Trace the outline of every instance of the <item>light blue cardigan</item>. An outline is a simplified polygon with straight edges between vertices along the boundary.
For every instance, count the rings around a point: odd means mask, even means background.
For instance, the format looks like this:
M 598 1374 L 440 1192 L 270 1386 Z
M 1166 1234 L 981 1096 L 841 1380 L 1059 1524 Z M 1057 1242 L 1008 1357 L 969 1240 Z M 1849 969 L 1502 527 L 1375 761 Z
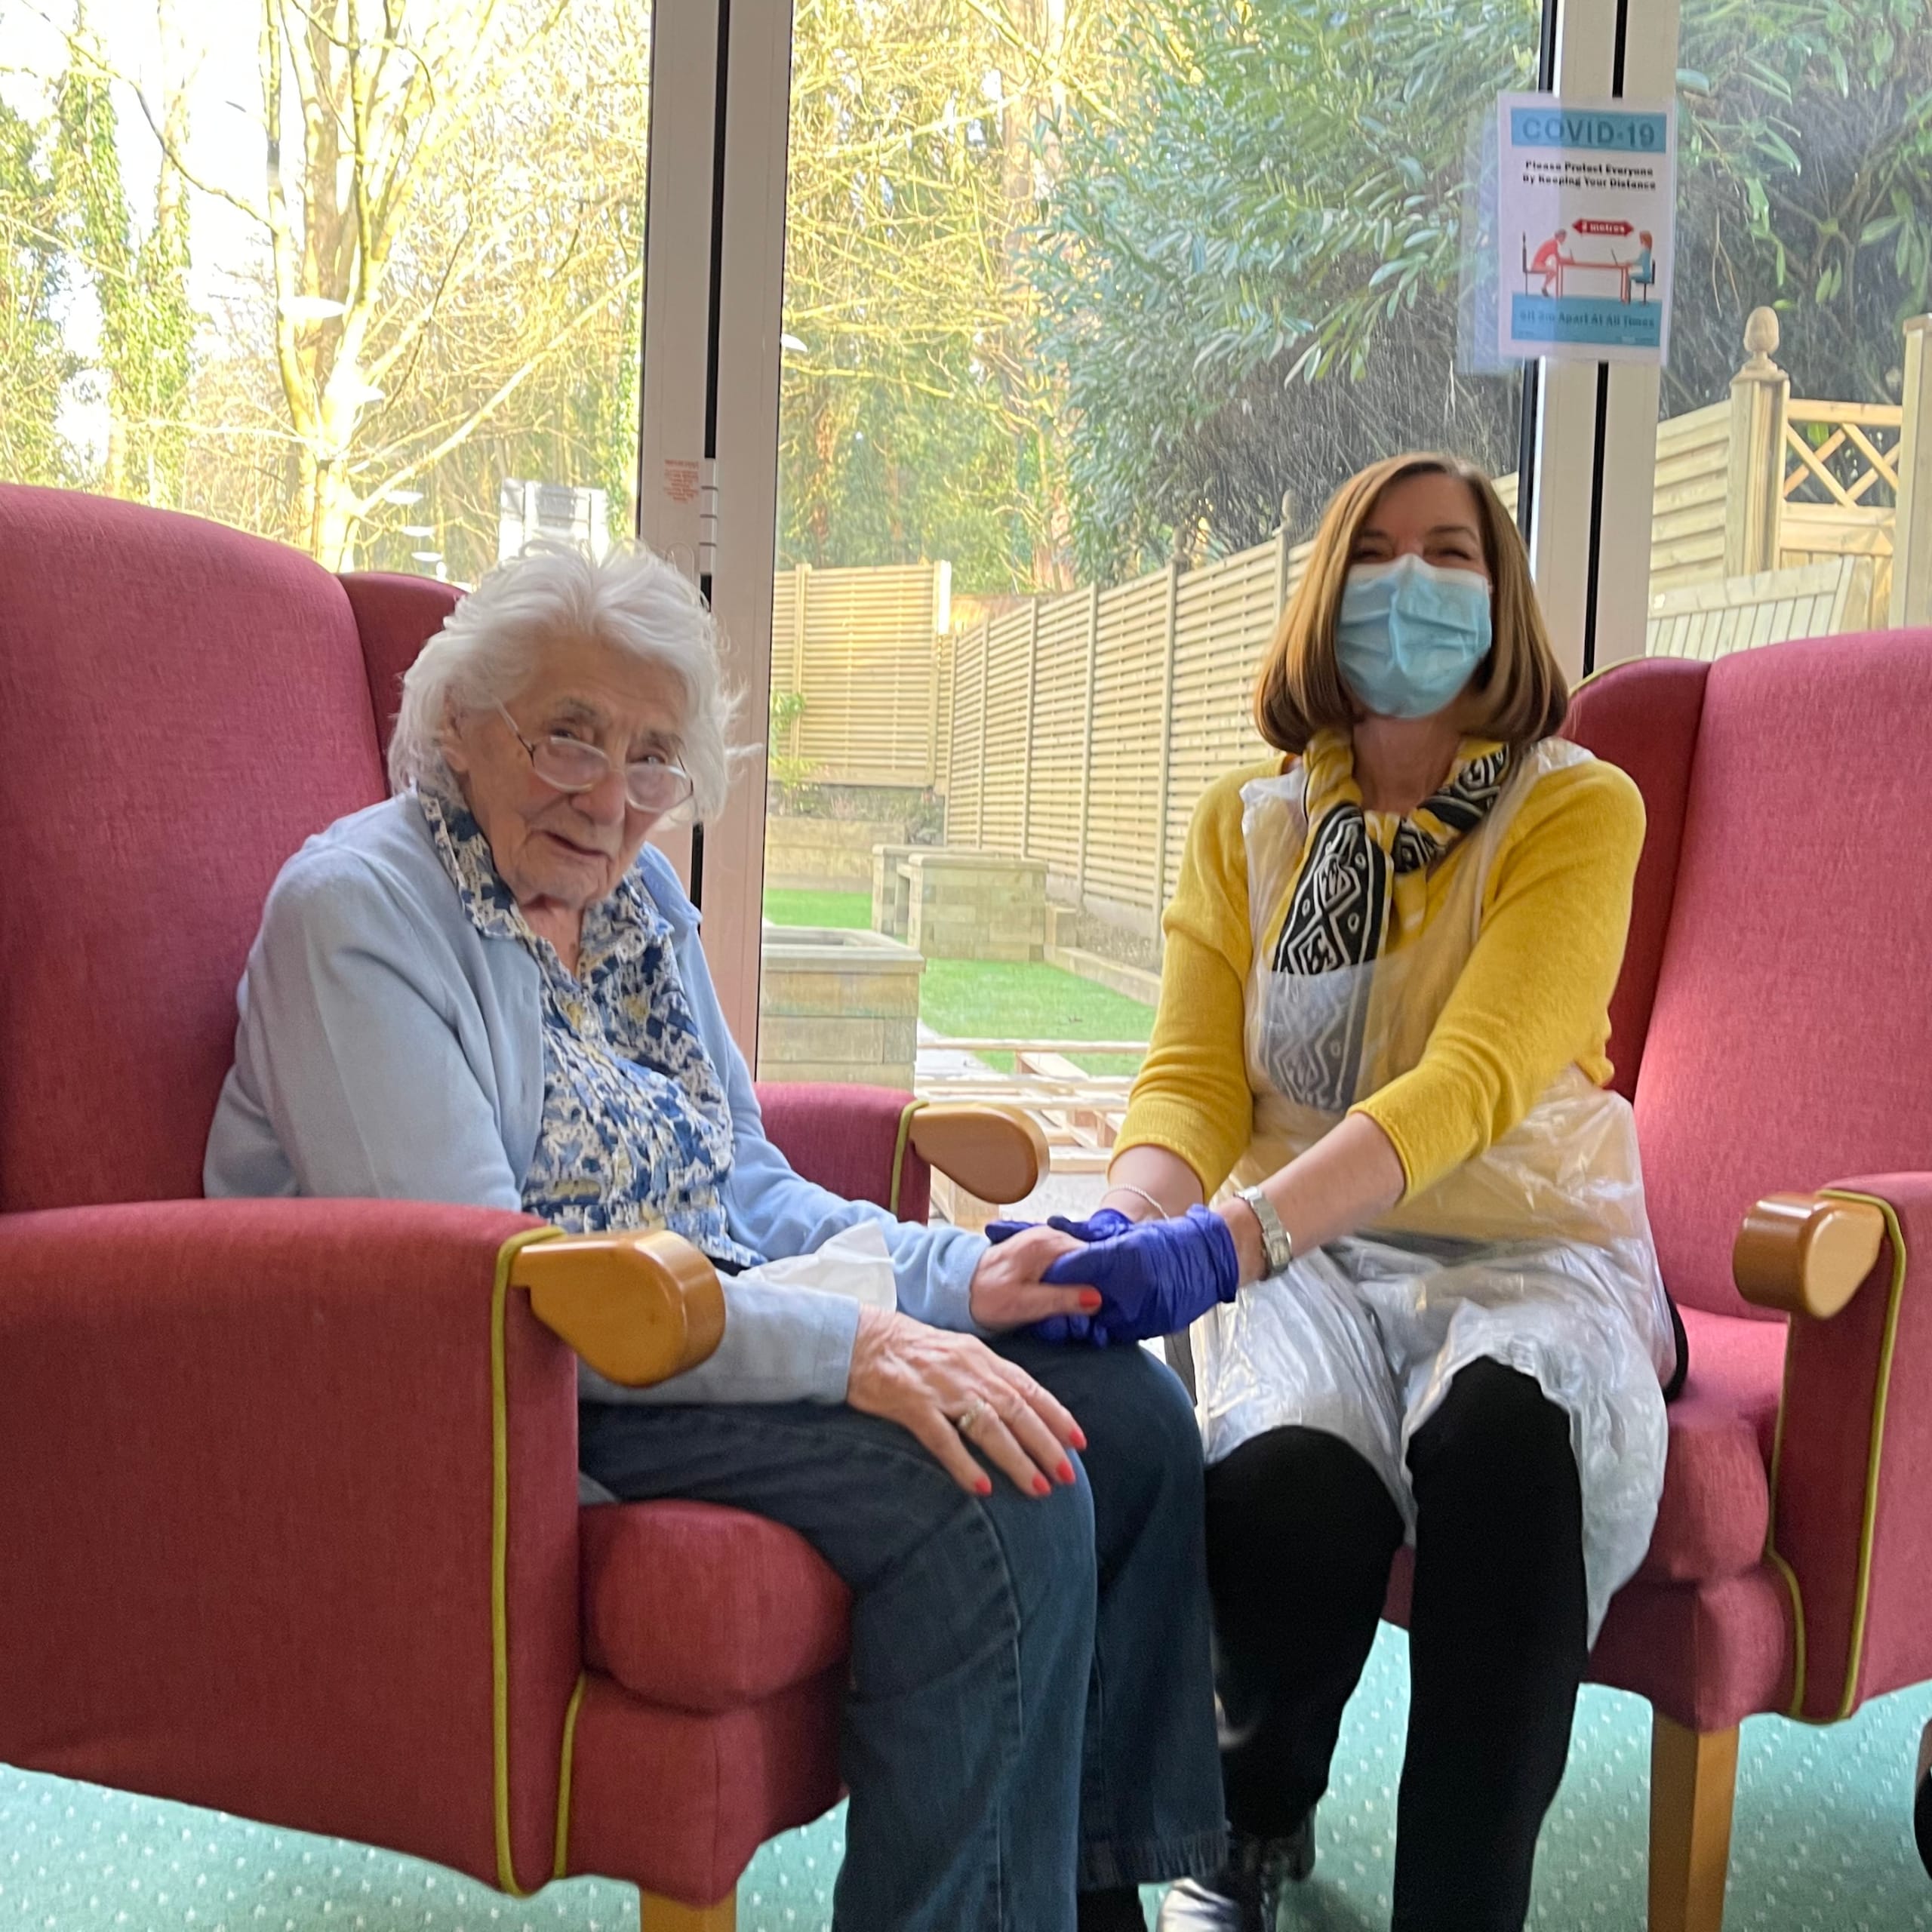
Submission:
M 235 1062 L 223 1087 L 205 1159 L 208 1196 L 377 1196 L 518 1208 L 538 1134 L 545 1075 L 537 964 L 523 945 L 477 931 L 440 860 L 414 798 L 405 795 L 344 818 L 305 844 L 277 877 L 239 990 Z M 933 1326 L 971 1331 L 969 1283 L 987 1243 L 976 1233 L 900 1223 L 872 1204 L 849 1202 L 799 1178 L 764 1134 L 749 1074 L 722 1016 L 698 938 L 698 916 L 663 856 L 647 845 L 636 865 L 644 888 L 672 928 L 676 966 L 703 1039 L 726 1090 L 734 1125 L 734 1164 L 724 1192 L 732 1235 L 768 1259 L 813 1252 L 838 1231 L 868 1220 L 880 1225 L 894 1259 L 900 1309 Z M 844 1400 L 859 1306 L 843 1297 L 727 1281 L 726 1335 L 710 1360 L 656 1390 L 618 1390 L 584 1371 L 585 1393 L 609 1399 L 691 1402 Z

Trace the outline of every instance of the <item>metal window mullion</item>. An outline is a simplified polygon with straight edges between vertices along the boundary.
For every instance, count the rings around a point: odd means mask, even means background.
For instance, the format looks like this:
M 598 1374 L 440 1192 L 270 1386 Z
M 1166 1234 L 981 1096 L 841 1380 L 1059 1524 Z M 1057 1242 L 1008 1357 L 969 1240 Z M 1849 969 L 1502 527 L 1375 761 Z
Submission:
M 718 48 L 717 0 L 680 0 L 679 5 L 654 8 L 639 396 L 639 442 L 635 528 L 640 539 L 697 580 L 702 464 L 706 454 L 706 400 L 710 361 L 710 288 Z M 653 835 L 674 862 L 688 888 L 695 884 L 691 836 L 679 828 Z
M 722 122 L 723 191 L 715 325 L 715 459 L 724 491 L 720 500 L 713 602 L 722 638 L 727 681 L 743 694 L 755 739 L 762 740 L 771 688 L 777 506 L 777 475 L 792 0 L 730 0 Z M 717 824 L 706 828 L 706 953 L 726 1017 L 748 1061 L 755 1067 L 766 811 L 765 756 L 760 750 L 736 766 L 729 801 Z M 657 10 L 660 20 L 691 5 L 714 11 L 717 0 L 680 0 Z M 669 263 L 663 273 L 694 275 L 689 265 Z
M 1534 503 L 1528 541 L 1539 595 L 1558 658 L 1573 681 L 1583 674 L 1588 633 L 1593 514 L 1596 490 L 1598 365 L 1542 360 L 1526 367 L 1525 380 L 1537 383 Z M 1557 0 L 1553 91 L 1579 97 L 1603 97 L 1612 91 L 1617 36 L 1618 0 Z
M 1531 366 L 1525 379 L 1537 383 L 1534 503 L 1528 540 L 1538 590 L 1560 660 L 1573 680 L 1596 667 L 1642 654 L 1646 617 L 1660 377 L 1654 368 L 1543 361 Z M 1558 0 L 1553 84 L 1556 92 L 1589 99 L 1624 95 L 1667 99 L 1675 92 L 1679 0 Z
M 1644 656 L 1646 641 L 1661 373 L 1655 366 L 1623 364 L 1608 368 L 1602 446 L 1593 669 Z M 1675 93 L 1679 45 L 1680 0 L 1624 0 L 1626 14 L 1622 93 L 1638 100 L 1669 100 Z

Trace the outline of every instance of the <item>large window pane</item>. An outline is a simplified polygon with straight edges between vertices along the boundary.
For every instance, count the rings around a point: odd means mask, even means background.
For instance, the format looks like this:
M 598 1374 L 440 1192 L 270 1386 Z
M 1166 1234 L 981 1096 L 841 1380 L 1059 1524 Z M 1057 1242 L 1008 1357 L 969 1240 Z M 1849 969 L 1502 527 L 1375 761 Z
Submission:
M 469 580 L 532 535 L 551 533 L 600 549 L 633 527 L 650 0 L 91 0 L 84 11 L 0 0 L 0 35 L 12 67 L 0 94 L 0 231 L 8 254 L 8 300 L 0 309 L 0 472 L 13 480 L 78 486 L 193 512 L 298 544 L 331 568 L 389 568 Z
M 761 1069 L 768 1076 L 869 1079 L 1031 1097 L 1072 1170 L 1097 1170 L 1152 1015 L 1161 910 L 1174 885 L 1188 817 L 1206 783 L 1261 750 L 1247 718 L 1248 685 L 1327 494 L 1362 463 L 1407 448 L 1449 446 L 1508 473 L 1518 451 L 1520 376 L 1472 374 L 1459 358 L 1459 287 L 1471 133 L 1500 87 L 1532 85 L 1541 11 L 1527 0 L 1459 0 L 1419 13 L 1352 0 L 1162 0 L 1126 11 L 1080 0 L 798 0 L 795 35 Z
M 1900 444 L 1926 429 L 1905 421 L 1909 321 L 1932 305 L 1932 17 L 1922 0 L 1888 0 L 1848 8 L 1814 0 L 1684 0 L 1680 77 L 1684 163 L 1671 367 L 1664 373 L 1654 517 L 1648 645 L 1651 652 L 1707 657 L 1785 638 L 1884 626 L 1892 606 Z

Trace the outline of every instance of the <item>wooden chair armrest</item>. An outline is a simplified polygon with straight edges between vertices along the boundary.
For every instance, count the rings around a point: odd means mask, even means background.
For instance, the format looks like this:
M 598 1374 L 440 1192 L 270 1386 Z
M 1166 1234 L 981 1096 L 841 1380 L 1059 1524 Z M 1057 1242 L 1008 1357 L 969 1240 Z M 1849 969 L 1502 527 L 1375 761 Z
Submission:
M 561 1237 L 526 1243 L 512 1259 L 509 1284 L 528 1291 L 532 1312 L 593 1369 L 620 1386 L 646 1386 L 661 1383 L 707 1359 L 722 1339 L 726 1313 L 719 1278 L 709 1259 L 691 1243 L 666 1230 Z
M 1030 1115 L 1019 1109 L 986 1103 L 927 1103 L 911 1115 L 909 1133 L 910 1146 L 930 1164 L 981 1201 L 1002 1206 L 1018 1201 L 1032 1192 L 1051 1161 L 1044 1134 Z
M 1733 1275 L 1741 1296 L 1756 1306 L 1829 1320 L 1847 1305 L 1871 1272 L 1886 1235 L 1886 1224 L 1881 1211 L 1872 1203 L 1819 1194 L 1778 1194 L 1761 1199 L 1746 1213 L 1734 1244 Z

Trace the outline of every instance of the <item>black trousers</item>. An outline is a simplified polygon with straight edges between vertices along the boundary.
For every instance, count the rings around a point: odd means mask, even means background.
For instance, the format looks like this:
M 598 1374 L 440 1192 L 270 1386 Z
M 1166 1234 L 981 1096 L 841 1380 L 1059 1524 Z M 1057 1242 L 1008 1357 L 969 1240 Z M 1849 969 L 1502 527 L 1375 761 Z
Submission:
M 1561 1778 L 1587 1649 L 1580 1492 L 1566 1417 L 1527 1376 L 1487 1360 L 1464 1369 L 1408 1451 L 1418 1516 L 1411 1638 L 1411 1708 L 1398 1810 L 1393 1932 L 1520 1932 L 1527 1910 L 1537 1835 Z M 1233 1829 L 1267 1837 L 1287 1834 L 1324 1792 L 1343 1709 L 1366 1663 L 1404 1524 L 1395 1503 L 1367 1461 L 1334 1436 L 1291 1426 L 1255 1438 L 1208 1472 L 1208 1567 L 1215 1614 L 1225 1790 Z

